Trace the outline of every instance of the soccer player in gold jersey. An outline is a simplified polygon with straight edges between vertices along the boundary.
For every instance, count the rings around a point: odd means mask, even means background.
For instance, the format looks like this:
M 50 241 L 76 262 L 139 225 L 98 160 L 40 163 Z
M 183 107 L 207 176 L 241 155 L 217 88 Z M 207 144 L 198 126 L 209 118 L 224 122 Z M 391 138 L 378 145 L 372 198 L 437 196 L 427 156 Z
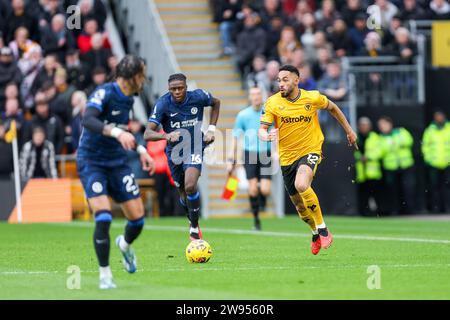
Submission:
M 324 139 L 317 113 L 319 109 L 326 110 L 333 115 L 346 132 L 349 145 L 358 148 L 356 142 L 357 137 L 344 115 L 336 104 L 317 91 L 308 91 L 298 88 L 300 74 L 296 66 L 286 65 L 280 68 L 278 78 L 280 92 L 268 98 L 262 113 L 260 128 L 258 133 L 261 140 L 266 141 L 278 141 L 278 147 L 281 167 L 285 186 L 296 209 L 301 219 L 310 226 L 313 235 L 311 246 L 311 251 L 314 255 L 318 254 L 321 248 L 327 249 L 331 246 L 333 238 L 326 225 L 323 218 L 318 198 L 311 186 L 314 175 L 318 165 L 322 159 L 322 146 Z M 275 128 L 268 132 L 268 128 L 274 123 Z

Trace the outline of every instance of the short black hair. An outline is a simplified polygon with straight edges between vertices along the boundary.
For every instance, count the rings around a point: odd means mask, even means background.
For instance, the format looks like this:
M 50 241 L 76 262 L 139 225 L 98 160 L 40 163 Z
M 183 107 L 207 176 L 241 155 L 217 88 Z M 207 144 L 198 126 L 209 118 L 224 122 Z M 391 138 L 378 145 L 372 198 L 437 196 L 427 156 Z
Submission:
M 124 57 L 119 63 L 116 68 L 115 77 L 119 79 L 119 77 L 124 79 L 129 80 L 133 78 L 137 75 L 144 72 L 145 65 L 145 61 L 140 57 L 133 55 L 129 54 Z
M 171 83 L 173 81 L 177 81 L 177 80 L 186 82 L 187 78 L 184 74 L 180 73 L 175 73 L 177 74 L 173 74 L 169 76 L 168 83 Z
M 279 68 L 279 72 L 284 71 L 286 71 L 296 74 L 299 78 L 300 74 L 298 70 L 295 66 L 289 65 L 284 65 Z

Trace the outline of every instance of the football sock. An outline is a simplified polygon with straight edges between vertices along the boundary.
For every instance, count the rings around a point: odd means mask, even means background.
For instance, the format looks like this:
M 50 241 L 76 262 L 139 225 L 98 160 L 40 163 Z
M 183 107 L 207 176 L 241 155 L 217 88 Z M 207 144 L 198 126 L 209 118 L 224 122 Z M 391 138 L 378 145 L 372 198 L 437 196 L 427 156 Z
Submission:
M 302 212 L 298 212 L 298 213 L 300 217 L 304 222 L 308 224 L 313 234 L 317 234 L 317 229 L 316 225 L 315 220 L 312 214 L 309 210 L 306 210 Z
M 94 242 L 94 246 L 100 267 L 108 267 L 109 265 L 110 242 L 109 231 L 112 219 L 111 211 L 100 211 L 95 214 L 95 221 Z
M 125 228 L 125 230 L 124 239 L 127 245 L 131 245 L 138 237 L 142 231 L 145 223 L 145 220 L 143 216 L 142 218 L 135 220 L 129 220 Z M 128 249 L 125 245 L 125 250 Z
M 99 270 L 100 278 L 112 278 L 112 274 L 111 270 L 109 266 L 105 267 L 100 267 Z
M 252 213 L 255 219 L 258 219 L 259 211 L 259 197 L 257 196 L 255 197 L 249 196 L 251 208 Z
M 259 202 L 260 208 L 265 209 L 266 207 L 267 201 L 267 197 L 264 195 L 260 193 L 259 196 Z
M 193 228 L 197 228 L 198 226 L 198 222 L 200 214 L 200 193 L 198 192 L 192 195 L 187 195 L 187 206 L 189 210 L 189 219 L 191 223 L 191 227 Z
M 319 201 L 317 196 L 313 189 L 311 187 L 307 189 L 307 190 L 300 194 L 302 198 L 307 209 L 311 212 L 317 226 L 320 226 L 324 224 L 324 222 L 323 218 Z

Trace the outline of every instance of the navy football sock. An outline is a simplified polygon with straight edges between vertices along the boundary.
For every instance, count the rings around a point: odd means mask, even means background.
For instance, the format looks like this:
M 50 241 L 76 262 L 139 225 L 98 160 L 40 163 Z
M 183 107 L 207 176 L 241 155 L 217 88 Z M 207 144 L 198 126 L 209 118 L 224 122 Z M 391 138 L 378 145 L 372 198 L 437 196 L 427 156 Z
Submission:
M 100 267 L 105 267 L 109 266 L 110 241 L 109 232 L 110 227 L 112 219 L 111 211 L 100 211 L 95 214 L 95 221 L 94 242 L 94 246 Z
M 198 226 L 198 222 L 200 215 L 200 193 L 198 192 L 192 195 L 187 195 L 187 206 L 189 210 L 189 219 L 193 228 L 197 228 Z
M 143 216 L 142 218 L 135 220 L 129 220 L 125 228 L 125 233 L 124 237 L 127 244 L 131 245 L 138 237 L 142 231 L 145 223 L 145 220 Z

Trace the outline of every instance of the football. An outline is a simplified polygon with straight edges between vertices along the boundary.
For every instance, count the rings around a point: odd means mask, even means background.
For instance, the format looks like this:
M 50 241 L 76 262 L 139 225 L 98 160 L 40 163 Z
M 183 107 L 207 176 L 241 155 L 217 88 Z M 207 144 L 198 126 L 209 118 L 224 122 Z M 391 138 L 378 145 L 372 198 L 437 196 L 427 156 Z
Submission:
M 190 242 L 186 248 L 186 256 L 187 260 L 191 263 L 205 263 L 209 261 L 212 255 L 212 250 L 210 244 L 204 240 L 194 240 Z

